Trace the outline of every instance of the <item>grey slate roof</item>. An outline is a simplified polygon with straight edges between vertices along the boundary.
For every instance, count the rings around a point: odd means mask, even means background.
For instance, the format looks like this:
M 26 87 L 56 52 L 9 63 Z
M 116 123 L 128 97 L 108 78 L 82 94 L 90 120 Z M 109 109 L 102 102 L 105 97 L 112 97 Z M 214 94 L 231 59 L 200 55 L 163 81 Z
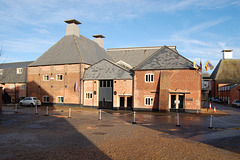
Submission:
M 0 83 L 26 83 L 27 81 L 27 66 L 34 61 L 28 61 L 30 62 L 25 62 L 9 63 L 2 64 L 0 65 L 0 69 L 4 70 L 3 71 L 3 73 L 4 74 L 0 75 Z M 23 69 L 23 73 L 21 74 L 17 74 L 17 68 L 21 68 Z
M 161 46 L 159 47 L 152 48 L 150 47 L 142 47 L 132 48 L 108 49 L 108 53 L 112 56 L 115 61 L 117 62 L 121 60 L 129 64 L 133 67 L 137 66 L 139 64 L 148 57 L 161 48 Z
M 211 78 L 219 83 L 226 83 L 233 84 L 240 83 L 240 59 L 223 59 L 225 60 L 220 60 L 219 62 L 212 73 L 210 77 Z
M 85 71 L 83 79 L 86 80 L 101 80 L 118 79 L 132 79 L 130 71 L 127 70 L 116 64 L 115 63 L 105 59 L 102 60 L 95 64 L 90 67 Z
M 38 66 L 47 65 L 68 64 L 73 64 L 80 63 L 91 64 L 91 65 L 97 62 L 102 59 L 107 58 L 105 59 L 113 60 L 109 54 L 95 42 L 81 35 L 77 36 L 71 35 L 67 36 L 65 36 L 48 50 L 41 56 L 35 61 L 31 64 L 28 66 Z
M 194 69 L 193 64 L 194 63 L 179 54 L 177 51 L 173 50 L 166 46 L 163 46 L 162 48 L 156 51 L 153 55 L 149 57 L 139 65 L 133 69 L 136 70 L 153 70 L 158 69 L 156 70 L 173 69 Z

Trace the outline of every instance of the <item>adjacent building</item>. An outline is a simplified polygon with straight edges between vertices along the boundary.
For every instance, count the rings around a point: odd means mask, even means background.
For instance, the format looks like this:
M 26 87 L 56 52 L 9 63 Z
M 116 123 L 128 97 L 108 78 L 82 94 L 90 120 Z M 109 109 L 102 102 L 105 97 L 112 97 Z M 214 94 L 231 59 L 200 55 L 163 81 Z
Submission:
M 26 97 L 27 93 L 27 66 L 33 62 L 31 61 L 27 62 L 9 63 L 0 64 L 0 87 L 2 87 L 2 93 L 3 91 L 2 98 L 3 102 L 6 103 L 18 103 L 22 98 Z
M 211 97 L 216 97 L 229 104 L 231 104 L 233 100 L 237 100 L 240 99 L 240 91 L 238 88 L 240 81 L 240 59 L 233 59 L 232 52 L 234 50 L 223 50 L 223 59 L 219 61 L 219 62 L 212 73 L 210 77 L 212 80 L 212 84 Z

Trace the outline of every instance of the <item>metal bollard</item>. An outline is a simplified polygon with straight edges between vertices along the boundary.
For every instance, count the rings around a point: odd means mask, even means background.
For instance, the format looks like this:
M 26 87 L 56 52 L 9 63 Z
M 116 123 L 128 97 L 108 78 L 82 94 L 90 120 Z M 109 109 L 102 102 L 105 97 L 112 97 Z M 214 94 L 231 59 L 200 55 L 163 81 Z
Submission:
M 98 120 L 102 120 L 101 113 L 101 108 L 99 111 L 99 116 Z
M 208 127 L 209 129 L 213 129 L 212 122 L 213 124 L 213 116 L 211 114 L 210 121 L 210 126 Z
M 49 116 L 48 109 L 48 105 L 46 108 L 46 115 L 44 116 Z
M 179 113 L 177 113 L 177 125 L 175 126 L 179 127 L 180 127 L 180 126 Z
M 37 103 L 35 106 L 36 110 L 35 108 L 35 113 L 37 116 L 38 112 Z
M 15 104 L 15 107 L 14 112 L 17 113 L 18 113 L 17 109 L 17 105 L 19 104 Z
M 133 115 L 134 115 L 133 119 L 134 117 L 132 124 L 136 124 L 135 114 L 135 110 Z
M 71 118 L 71 108 L 69 108 L 69 114 L 68 118 Z

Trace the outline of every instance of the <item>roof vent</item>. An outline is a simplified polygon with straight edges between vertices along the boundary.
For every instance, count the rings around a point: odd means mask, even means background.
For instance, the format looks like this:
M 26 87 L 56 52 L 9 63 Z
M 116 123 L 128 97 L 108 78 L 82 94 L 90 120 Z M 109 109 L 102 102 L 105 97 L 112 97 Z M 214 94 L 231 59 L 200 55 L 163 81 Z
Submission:
M 81 24 L 81 22 L 80 22 L 75 19 L 70 19 L 63 21 L 67 23 L 67 24 L 65 36 L 71 35 L 75 35 L 79 37 L 79 29 L 78 24 Z
M 102 35 L 98 34 L 99 35 L 93 35 L 93 36 L 95 39 L 94 40 L 100 47 L 104 48 L 104 45 L 103 38 L 106 38 Z
M 222 50 L 223 54 L 223 59 L 232 59 L 233 58 L 232 53 L 233 50 Z

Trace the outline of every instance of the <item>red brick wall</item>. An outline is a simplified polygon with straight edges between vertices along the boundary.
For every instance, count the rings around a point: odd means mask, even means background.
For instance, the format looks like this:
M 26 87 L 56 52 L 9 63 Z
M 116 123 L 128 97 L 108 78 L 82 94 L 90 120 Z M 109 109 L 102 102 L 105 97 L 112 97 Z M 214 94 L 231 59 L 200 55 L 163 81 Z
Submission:
M 97 80 L 88 80 L 84 81 L 84 105 L 87 106 L 98 106 L 99 88 L 99 81 Z M 132 96 L 132 80 L 113 80 L 113 92 L 114 94 L 115 90 L 117 94 L 115 96 L 113 93 L 113 103 L 113 107 L 118 107 L 120 106 L 119 101 L 119 97 L 121 96 L 125 97 Z M 86 97 L 86 93 L 92 93 L 93 96 L 92 99 L 87 99 Z M 96 95 L 94 95 L 94 91 L 96 91 Z
M 82 103 L 86 106 L 96 106 L 94 107 L 98 106 L 98 93 L 99 81 L 97 80 L 86 80 L 88 81 L 84 81 L 84 103 Z M 92 93 L 92 97 L 91 99 L 87 99 L 86 97 L 86 93 Z M 94 95 L 94 90 L 97 93 L 95 94 Z
M 231 105 L 234 100 L 240 100 L 240 85 L 237 86 L 231 90 L 230 95 L 230 103 Z
M 1 86 L 6 93 L 7 91 L 7 94 L 11 97 L 12 101 L 12 103 L 15 103 L 15 97 L 16 99 L 17 104 L 19 102 L 21 97 L 26 97 L 27 85 L 27 83 L 7 83 L 3 85 L 3 83 Z M 10 86 L 12 85 L 15 87 L 11 89 Z M 23 87 L 23 88 L 21 87 L 22 85 Z
M 60 65 L 44 66 L 32 67 L 28 67 L 28 79 L 27 77 L 28 85 L 28 96 L 32 96 L 37 97 L 42 101 L 43 100 L 43 96 L 49 96 L 49 103 L 57 103 L 57 97 L 59 96 L 63 96 L 64 98 L 64 103 L 77 104 L 81 103 L 80 102 L 80 86 L 81 84 L 81 94 L 83 94 L 83 81 L 80 85 L 80 69 L 81 67 L 81 73 L 82 77 L 84 73 L 84 68 L 90 67 L 88 66 L 90 65 L 81 64 L 83 65 L 77 64 L 68 64 L 64 65 Z M 62 75 L 63 79 L 60 81 L 56 80 L 56 75 Z M 43 77 L 44 75 L 48 75 L 49 77 L 49 81 L 43 81 Z M 81 96 L 81 102 L 83 102 L 83 96 Z M 77 83 L 77 90 L 75 90 L 75 86 Z
M 124 97 L 125 99 L 125 106 L 126 108 L 127 98 L 127 97 L 131 97 L 132 95 L 132 89 L 133 91 L 132 84 L 132 80 L 114 80 L 113 87 L 113 92 L 117 91 L 115 92 L 118 94 L 114 95 L 113 96 L 113 107 L 120 107 L 120 97 Z
M 191 93 L 189 94 L 185 94 L 185 109 L 200 109 L 201 97 L 201 77 L 199 73 L 195 70 L 153 70 L 149 71 L 135 71 L 134 84 L 134 107 L 137 108 L 160 109 L 158 110 L 169 110 L 170 104 L 170 92 L 180 92 Z M 154 103 L 150 107 L 144 104 L 145 97 L 150 97 L 154 98 Z M 149 73 L 154 74 L 154 82 L 145 82 L 145 74 Z M 187 101 L 187 99 L 192 99 L 192 101 Z

